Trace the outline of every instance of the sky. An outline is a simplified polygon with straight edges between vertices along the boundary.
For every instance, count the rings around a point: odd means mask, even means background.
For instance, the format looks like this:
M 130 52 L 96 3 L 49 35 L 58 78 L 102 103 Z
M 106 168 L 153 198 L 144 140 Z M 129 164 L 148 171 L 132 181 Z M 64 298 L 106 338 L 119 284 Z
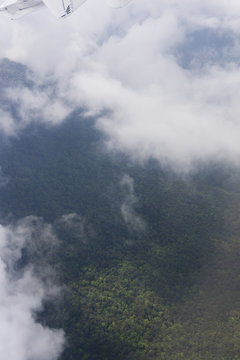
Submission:
M 142 163 L 154 159 L 181 172 L 188 172 L 199 163 L 211 161 L 228 161 L 239 166 L 240 152 L 239 134 L 240 130 L 240 69 L 239 65 L 240 45 L 240 2 L 236 0 L 134 0 L 128 7 L 118 10 L 109 8 L 102 0 L 88 0 L 76 13 L 63 20 L 57 19 L 46 9 L 26 16 L 16 21 L 11 21 L 3 15 L 0 19 L 0 59 L 6 58 L 24 65 L 29 69 L 29 76 L 35 85 L 31 90 L 18 83 L 7 88 L 3 96 L 5 101 L 17 104 L 20 119 L 16 120 L 7 106 L 0 106 L 0 132 L 7 137 L 21 134 L 30 122 L 43 122 L 53 127 L 61 123 L 77 108 L 84 109 L 84 118 L 95 116 L 96 127 L 105 134 L 106 146 L 111 152 L 122 151 L 135 161 Z M 33 237 L 35 222 L 28 218 L 16 225 L 0 225 L 0 322 L 4 324 L 0 332 L 0 354 L 7 354 L 5 360 L 57 360 L 64 345 L 64 333 L 60 330 L 49 329 L 36 323 L 33 312 L 41 308 L 43 300 L 49 296 L 49 287 L 36 274 L 34 267 L 27 267 L 19 277 L 14 271 L 14 266 L 21 257 L 21 250 Z M 122 207 L 122 215 L 130 226 L 145 226 L 131 208 L 136 202 L 133 179 L 125 176 L 121 182 L 126 191 L 126 200 Z M 42 224 L 45 238 L 51 241 L 54 237 L 50 225 Z M 4 178 L 1 185 L 8 181 Z

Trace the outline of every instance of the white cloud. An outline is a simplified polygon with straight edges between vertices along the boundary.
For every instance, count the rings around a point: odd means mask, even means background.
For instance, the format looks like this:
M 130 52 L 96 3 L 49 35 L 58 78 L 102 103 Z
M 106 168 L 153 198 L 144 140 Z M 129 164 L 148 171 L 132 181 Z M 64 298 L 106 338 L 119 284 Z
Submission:
M 43 299 L 58 292 L 57 288 L 48 286 L 38 277 L 34 274 L 34 270 L 29 266 L 20 272 L 16 270 L 17 262 L 21 259 L 23 246 L 24 247 L 29 243 L 34 243 L 34 235 L 40 235 L 35 240 L 36 242 L 43 241 L 52 241 L 54 236 L 49 225 L 45 225 L 41 226 L 43 231 L 39 232 L 39 219 L 31 217 L 21 221 L 15 226 L 6 226 L 0 225 L 0 321 L 1 325 L 0 332 L 0 351 L 2 360 L 56 360 L 62 351 L 64 342 L 64 336 L 62 330 L 55 330 L 47 328 L 35 321 L 34 314 L 36 311 L 41 309 Z
M 130 230 L 131 230 L 139 234 L 140 234 L 145 231 L 146 227 L 146 223 L 145 222 L 141 217 L 135 210 L 138 201 L 134 190 L 134 180 L 129 175 L 125 174 L 122 179 L 120 185 L 125 189 L 126 195 L 123 203 L 121 206 L 121 213 L 123 218 Z
M 16 104 L 21 120 L 16 126 L 20 128 L 24 127 L 32 121 L 37 120 L 40 122 L 55 124 L 62 122 L 66 117 L 69 114 L 70 110 L 63 100 L 55 98 L 51 91 L 47 87 L 43 90 L 37 89 L 38 88 L 33 89 L 18 87 L 20 88 L 11 89 L 13 88 L 8 89 L 7 94 L 8 99 Z
M 10 135 L 14 135 L 15 133 L 16 124 L 13 118 L 9 112 L 5 111 L 2 109 L 0 109 L 0 131 L 5 134 L 9 136 Z
M 50 80 L 57 85 L 53 91 L 46 89 L 34 91 L 26 90 L 20 92 L 12 91 L 11 96 L 18 100 L 24 126 L 38 116 L 53 124 L 61 122 L 71 110 L 78 106 L 86 108 L 88 114 L 98 115 L 104 109 L 110 110 L 109 115 L 99 119 L 97 126 L 108 135 L 110 150 L 116 149 L 127 152 L 135 159 L 143 161 L 152 157 L 180 168 L 189 169 L 195 162 L 215 158 L 239 162 L 240 148 L 238 137 L 240 126 L 240 104 L 238 100 L 238 94 L 240 90 L 240 71 L 238 62 L 240 23 L 240 4 L 234 0 L 209 1 L 173 0 L 154 1 L 136 0 L 128 7 L 118 11 L 112 10 L 99 1 L 89 0 L 79 11 L 64 21 L 57 20 L 46 10 L 26 17 L 16 22 L 3 22 L 7 40 L 0 36 L 1 55 L 26 64 L 37 74 L 39 84 Z M 183 63 L 187 51 L 188 61 Z

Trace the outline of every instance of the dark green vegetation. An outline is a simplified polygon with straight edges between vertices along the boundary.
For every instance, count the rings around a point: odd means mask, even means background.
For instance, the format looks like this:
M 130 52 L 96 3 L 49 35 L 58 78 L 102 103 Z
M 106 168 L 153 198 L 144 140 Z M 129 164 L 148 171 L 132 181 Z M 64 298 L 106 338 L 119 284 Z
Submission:
M 53 253 L 49 253 L 47 261 L 56 269 L 57 281 L 66 285 L 66 290 L 57 304 L 47 303 L 43 312 L 38 314 L 39 320 L 53 327 L 63 327 L 68 341 L 61 360 L 151 360 L 240 360 L 240 221 L 240 177 L 238 171 L 224 166 L 211 165 L 184 179 L 152 161 L 142 166 L 134 164 L 123 156 L 104 152 L 102 136 L 94 128 L 92 119 L 83 119 L 80 112 L 76 112 L 61 126 L 46 129 L 35 125 L 26 130 L 22 135 L 1 146 L 0 159 L 3 174 L 9 179 L 8 184 L 0 188 L 1 221 L 14 221 L 29 215 L 37 215 L 52 224 L 60 241 Z M 29 262 L 30 255 L 23 254 Z

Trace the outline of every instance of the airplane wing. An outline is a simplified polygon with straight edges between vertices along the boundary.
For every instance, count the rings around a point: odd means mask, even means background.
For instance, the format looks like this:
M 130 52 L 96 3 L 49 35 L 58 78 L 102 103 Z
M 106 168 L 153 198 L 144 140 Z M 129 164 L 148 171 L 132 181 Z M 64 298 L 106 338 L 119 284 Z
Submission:
M 42 7 L 43 5 L 42 1 L 40 0 L 0 0 L 0 12 L 1 12 L 6 15 L 12 19 L 16 19 L 21 17 L 33 11 L 35 11 Z
M 64 17 L 71 14 L 72 13 L 82 5 L 86 0 L 42 0 L 43 2 L 56 17 Z
M 17 3 L 19 1 L 17 0 L 3 0 L 5 1 L 1 1 L 1 7 L 11 6 L 12 5 Z
M 11 18 L 11 20 L 16 20 L 28 14 L 38 10 L 43 7 L 40 4 L 39 6 L 23 9 L 12 14 L 10 12 L 9 14 Z
M 118 8 L 123 7 L 128 4 L 131 0 L 105 0 L 106 3 L 110 6 L 114 8 Z
M 79 8 L 86 0 L 0 0 L 0 12 L 9 16 L 13 19 L 19 18 L 28 13 L 37 10 L 46 5 L 53 14 L 57 17 L 65 17 L 69 15 Z M 132 0 L 105 0 L 107 4 L 113 7 L 117 8 L 122 7 L 128 4 Z

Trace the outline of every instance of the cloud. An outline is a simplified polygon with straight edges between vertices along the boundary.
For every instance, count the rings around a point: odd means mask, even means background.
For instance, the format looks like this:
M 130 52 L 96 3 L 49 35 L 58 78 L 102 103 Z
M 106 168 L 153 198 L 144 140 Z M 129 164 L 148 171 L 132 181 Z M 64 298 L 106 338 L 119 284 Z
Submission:
M 13 226 L 10 225 L 6 226 L 0 225 L 0 321 L 1 325 L 0 334 L 0 351 L 3 360 L 56 360 L 62 351 L 64 343 L 64 335 L 62 330 L 58 330 L 50 329 L 36 322 L 34 314 L 41 309 L 43 300 L 50 296 L 55 296 L 58 291 L 56 287 L 47 285 L 40 277 L 36 276 L 34 268 L 29 265 L 23 269 L 19 268 L 18 263 L 22 257 L 22 249 L 31 243 L 33 247 L 33 242 L 50 241 L 54 238 L 52 231 L 49 225 L 41 226 L 42 230 L 40 233 L 38 226 L 41 221 L 34 217 L 30 217 L 20 221 L 17 225 Z M 34 238 L 38 232 L 39 236 L 35 239 Z
M 121 213 L 123 218 L 130 230 L 140 234 L 145 231 L 146 227 L 146 225 L 143 219 L 136 213 L 135 208 L 137 205 L 138 200 L 137 199 L 134 192 L 134 180 L 129 175 L 125 174 L 122 179 L 120 184 L 125 191 L 126 192 L 125 199 L 122 205 L 121 206 Z
M 119 10 L 112 10 L 99 1 L 88 0 L 79 11 L 64 21 L 57 20 L 46 10 L 28 16 L 16 22 L 8 22 L 4 20 L 1 27 L 7 38 L 0 37 L 0 56 L 24 63 L 33 70 L 36 82 L 40 85 L 35 89 L 9 89 L 9 97 L 19 104 L 23 127 L 31 121 L 43 121 L 53 124 L 59 124 L 76 106 L 86 109 L 86 115 L 94 115 L 98 117 L 107 109 L 107 115 L 98 119 L 97 127 L 107 135 L 109 150 L 124 151 L 137 161 L 144 161 L 152 158 L 187 171 L 198 162 L 207 161 L 211 159 L 224 160 L 239 163 L 240 147 L 237 135 L 240 129 L 240 108 L 238 97 L 240 86 L 240 72 L 238 60 L 240 51 L 239 35 L 240 31 L 240 4 L 234 0 L 209 1 L 171 0 L 154 1 L 134 0 L 129 7 Z M 7 128 L 7 120 L 2 120 L 2 129 L 11 134 L 11 119 Z M 2 113 L 2 118 L 7 119 L 9 113 Z
M 8 136 L 15 134 L 16 124 L 13 118 L 9 112 L 2 109 L 0 109 L 0 132 Z
M 87 221 L 84 217 L 75 213 L 69 213 L 71 214 L 66 214 L 61 217 L 56 223 L 55 225 L 57 229 L 61 234 L 65 233 L 72 239 L 79 241 L 83 243 L 87 243 L 95 234 L 95 232 L 93 228 Z
M 27 127 L 30 123 L 34 122 L 43 123 L 49 125 L 56 125 L 65 120 L 72 110 L 72 107 L 68 105 L 67 99 L 62 99 L 60 95 L 55 96 L 56 87 L 51 83 L 42 82 L 38 80 L 36 73 L 29 71 L 23 66 L 19 66 L 19 63 L 14 63 L 5 59 L 0 62 L 0 133 L 6 136 L 14 136 Z
M 57 124 L 62 122 L 69 114 L 70 110 L 66 104 L 65 104 L 63 99 L 55 99 L 52 93 L 54 89 L 44 88 L 44 90 L 41 90 L 36 87 L 32 89 L 25 87 L 26 88 L 21 87 L 17 88 L 11 88 L 7 90 L 7 98 L 17 107 L 20 118 L 20 122 L 18 123 L 18 127 L 24 127 L 31 122 L 35 121 L 53 124 Z

